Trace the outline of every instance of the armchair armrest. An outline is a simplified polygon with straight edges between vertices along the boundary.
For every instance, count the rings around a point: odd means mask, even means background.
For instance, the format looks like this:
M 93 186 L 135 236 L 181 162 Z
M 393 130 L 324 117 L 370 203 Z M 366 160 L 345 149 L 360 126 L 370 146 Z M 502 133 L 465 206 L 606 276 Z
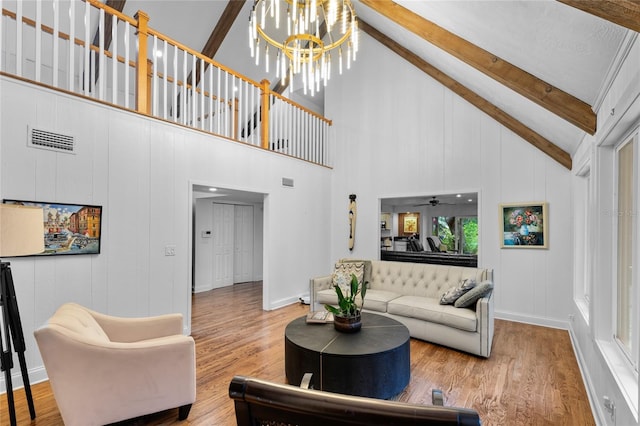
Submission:
M 327 276 L 316 277 L 310 279 L 310 307 L 312 311 L 317 310 L 318 308 L 316 300 L 317 300 L 316 293 L 319 291 L 331 288 L 332 284 L 332 275 L 325 275 Z
M 178 313 L 161 315 L 152 317 L 138 318 L 127 318 L 111 316 L 88 310 L 112 342 L 134 342 L 168 336 L 183 334 L 183 320 L 182 315 Z

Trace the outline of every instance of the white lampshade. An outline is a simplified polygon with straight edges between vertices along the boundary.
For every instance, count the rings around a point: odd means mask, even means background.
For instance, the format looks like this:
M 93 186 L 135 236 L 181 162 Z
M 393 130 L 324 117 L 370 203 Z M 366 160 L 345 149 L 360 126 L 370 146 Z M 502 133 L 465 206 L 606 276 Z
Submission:
M 0 257 L 30 255 L 40 253 L 44 251 L 44 226 L 43 211 L 41 208 L 9 204 L 0 204 Z

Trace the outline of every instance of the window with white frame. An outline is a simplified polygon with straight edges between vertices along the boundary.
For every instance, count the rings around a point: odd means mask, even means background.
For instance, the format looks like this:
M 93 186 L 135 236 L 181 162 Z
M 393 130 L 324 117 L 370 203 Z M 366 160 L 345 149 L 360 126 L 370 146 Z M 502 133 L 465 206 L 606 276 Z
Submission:
M 590 200 L 591 170 L 590 163 L 586 163 L 580 169 L 576 175 L 575 184 L 575 202 L 574 206 L 575 210 L 574 221 L 575 233 L 574 292 L 576 302 L 586 321 L 589 322 L 590 289 L 592 275 L 590 272 L 591 263 L 589 260 L 589 249 L 590 245 L 588 239 L 591 233 L 589 232 L 590 210 Z
M 637 274 L 634 274 L 634 262 L 638 248 L 635 243 L 637 228 L 637 199 L 636 195 L 638 190 L 637 179 L 637 141 L 633 138 L 620 145 L 616 151 L 617 175 L 617 195 L 616 199 L 617 207 L 616 279 L 615 318 L 615 338 L 620 347 L 632 364 L 636 372 L 638 367 L 638 331 Z

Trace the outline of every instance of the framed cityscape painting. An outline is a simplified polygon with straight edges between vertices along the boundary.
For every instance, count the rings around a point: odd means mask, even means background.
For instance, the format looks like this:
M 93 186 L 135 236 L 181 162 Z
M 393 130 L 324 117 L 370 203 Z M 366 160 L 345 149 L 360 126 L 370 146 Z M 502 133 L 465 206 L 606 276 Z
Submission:
M 500 204 L 500 239 L 502 248 L 548 248 L 548 231 L 547 202 L 529 202 L 527 203 Z
M 82 205 L 16 200 L 6 200 L 2 201 L 7 204 L 16 204 L 43 208 L 44 240 L 45 251 L 35 256 L 90 254 L 99 254 L 101 245 L 101 229 L 102 207 L 93 205 Z

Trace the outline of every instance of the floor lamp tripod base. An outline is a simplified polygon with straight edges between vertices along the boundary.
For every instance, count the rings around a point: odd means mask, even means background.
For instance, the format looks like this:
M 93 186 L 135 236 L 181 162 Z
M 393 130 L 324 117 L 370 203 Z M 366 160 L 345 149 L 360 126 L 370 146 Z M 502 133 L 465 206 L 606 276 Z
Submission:
M 10 265 L 8 262 L 0 262 L 1 269 L 0 278 L 0 306 L 2 310 L 2 318 L 3 326 L 0 330 L 0 339 L 2 351 L 0 355 L 0 368 L 4 373 L 7 396 L 7 400 L 9 408 L 10 422 L 12 426 L 16 426 L 16 418 L 11 373 L 13 367 L 12 348 L 12 343 L 19 360 L 25 392 L 29 408 L 30 414 L 32 421 L 36 417 L 24 353 L 26 348 L 17 302 Z

